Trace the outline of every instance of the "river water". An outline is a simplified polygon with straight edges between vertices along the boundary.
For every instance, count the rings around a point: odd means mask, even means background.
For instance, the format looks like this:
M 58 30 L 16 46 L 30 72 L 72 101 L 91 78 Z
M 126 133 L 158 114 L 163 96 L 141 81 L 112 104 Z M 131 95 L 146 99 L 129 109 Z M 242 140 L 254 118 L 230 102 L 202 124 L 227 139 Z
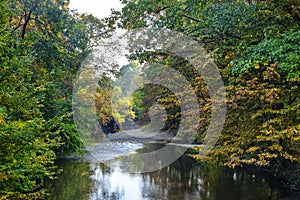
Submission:
M 47 183 L 47 190 L 51 194 L 47 199 L 58 200 L 196 200 L 200 199 L 229 200 L 241 200 L 246 199 L 261 200 L 272 199 L 293 200 L 300 199 L 299 194 L 289 192 L 278 183 L 271 179 L 265 179 L 255 173 L 242 169 L 231 169 L 219 167 L 211 167 L 199 164 L 189 157 L 184 155 L 170 165 L 157 171 L 145 173 L 129 173 L 122 165 L 122 161 L 127 156 L 124 154 L 131 154 L 135 151 L 142 152 L 154 150 L 162 147 L 162 144 L 136 144 L 128 142 L 129 143 L 118 143 L 114 144 L 115 148 L 111 153 L 107 152 L 102 155 L 103 162 L 101 160 L 94 160 L 91 155 L 86 157 L 83 161 L 69 159 L 58 161 L 58 165 L 63 171 L 56 180 Z M 112 159 L 113 166 L 104 164 L 106 159 Z M 103 148 L 108 149 L 104 144 L 95 148 Z

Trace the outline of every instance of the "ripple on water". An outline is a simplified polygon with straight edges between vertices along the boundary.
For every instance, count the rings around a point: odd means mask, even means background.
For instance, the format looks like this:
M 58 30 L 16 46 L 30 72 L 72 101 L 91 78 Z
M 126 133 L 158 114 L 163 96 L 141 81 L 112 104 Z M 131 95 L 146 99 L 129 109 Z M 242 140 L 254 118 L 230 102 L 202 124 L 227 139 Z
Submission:
M 135 151 L 144 147 L 145 146 L 141 143 L 121 142 L 106 141 L 106 142 L 97 143 L 92 147 L 88 147 L 85 149 L 89 152 L 85 155 L 85 159 L 90 162 L 101 162 L 113 159 L 117 157 L 130 154 L 135 153 Z

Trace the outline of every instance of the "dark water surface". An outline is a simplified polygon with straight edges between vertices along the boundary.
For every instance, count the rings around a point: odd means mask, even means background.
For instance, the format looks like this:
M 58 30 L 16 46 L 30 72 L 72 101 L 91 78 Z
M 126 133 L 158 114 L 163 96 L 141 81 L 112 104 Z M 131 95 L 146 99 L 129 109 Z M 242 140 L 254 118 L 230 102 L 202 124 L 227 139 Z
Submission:
M 63 171 L 56 180 L 47 184 L 47 188 L 51 196 L 47 199 L 60 200 L 79 200 L 83 199 L 98 200 L 160 200 L 188 200 L 207 199 L 224 200 L 228 199 L 239 200 L 247 199 L 260 200 L 275 200 L 279 199 L 286 200 L 295 200 L 300 198 L 296 193 L 292 193 L 283 189 L 275 180 L 267 180 L 257 175 L 246 170 L 236 170 L 218 167 L 209 167 L 198 164 L 188 156 L 183 156 L 169 166 L 157 171 L 140 174 L 133 174 L 125 171 L 116 164 L 117 167 L 112 168 L 102 163 L 94 162 L 92 163 L 73 160 L 61 160 L 58 164 Z M 148 151 L 159 148 L 160 144 L 146 144 L 143 148 L 137 151 Z M 114 162 L 119 163 L 122 159 L 121 157 Z

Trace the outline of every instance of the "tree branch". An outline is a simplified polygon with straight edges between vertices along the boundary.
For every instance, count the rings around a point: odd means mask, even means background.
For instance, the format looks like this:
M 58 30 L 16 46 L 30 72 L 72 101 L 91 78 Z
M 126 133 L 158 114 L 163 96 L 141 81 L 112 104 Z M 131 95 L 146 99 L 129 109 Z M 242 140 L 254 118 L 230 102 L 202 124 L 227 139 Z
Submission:
M 21 37 L 23 40 L 25 37 L 26 29 L 28 24 L 31 19 L 31 13 L 33 12 L 29 12 L 28 16 L 26 17 L 25 18 L 25 22 L 22 28 Z
M 160 7 L 155 10 L 152 11 L 156 14 L 158 14 L 162 11 L 167 9 L 171 7 L 170 6 L 166 6 L 161 8 Z
M 22 28 L 21 37 L 23 40 L 25 37 L 26 29 L 28 25 L 30 20 L 31 20 L 31 15 L 36 7 L 38 5 L 34 5 L 36 6 L 33 6 L 31 10 L 29 12 L 27 16 L 26 15 L 26 10 L 25 13 L 25 22 Z
M 183 17 L 187 18 L 193 21 L 199 22 L 200 24 L 201 20 L 196 19 L 192 17 L 185 14 L 183 14 Z

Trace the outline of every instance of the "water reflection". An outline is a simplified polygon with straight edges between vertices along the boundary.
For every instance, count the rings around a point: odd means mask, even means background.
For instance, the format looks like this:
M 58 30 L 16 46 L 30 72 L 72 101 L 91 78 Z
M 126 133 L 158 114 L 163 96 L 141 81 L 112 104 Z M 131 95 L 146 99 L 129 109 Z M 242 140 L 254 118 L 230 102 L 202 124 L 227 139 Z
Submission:
M 90 169 L 90 165 L 89 163 L 74 161 L 76 160 L 60 160 L 57 164 L 63 171 L 58 177 L 58 178 L 53 181 L 47 181 L 46 186 L 47 192 L 51 194 L 47 199 L 58 200 L 89 200 L 89 192 L 93 186 L 93 183 L 90 178 L 93 173 Z
M 94 175 L 92 177 L 93 183 L 94 181 L 94 186 L 91 194 L 90 195 L 90 199 L 133 199 L 131 200 L 138 199 L 143 199 L 141 192 L 141 187 L 143 183 L 142 177 L 136 174 L 124 173 L 117 169 L 106 168 L 103 164 L 92 164 L 91 166 L 94 171 Z
M 296 194 L 285 193 L 275 182 L 270 183 L 264 179 L 252 173 L 242 170 L 233 170 L 216 167 L 209 167 L 195 163 L 193 159 L 184 156 L 169 166 L 154 172 L 139 174 L 132 174 L 124 171 L 122 167 L 122 161 L 124 157 L 115 160 L 115 167 L 109 167 L 100 163 L 94 163 L 90 164 L 71 161 L 61 163 L 64 171 L 56 181 L 48 185 L 48 188 L 53 195 L 48 199 L 60 199 L 64 200 L 75 199 L 83 199 L 100 200 L 104 199 L 117 200 L 121 199 L 124 200 L 165 199 L 175 200 L 214 199 L 219 200 L 228 199 L 261 199 L 263 200 L 268 199 L 272 200 L 279 199 L 298 199 Z M 158 146 L 147 144 L 143 150 L 150 150 Z

